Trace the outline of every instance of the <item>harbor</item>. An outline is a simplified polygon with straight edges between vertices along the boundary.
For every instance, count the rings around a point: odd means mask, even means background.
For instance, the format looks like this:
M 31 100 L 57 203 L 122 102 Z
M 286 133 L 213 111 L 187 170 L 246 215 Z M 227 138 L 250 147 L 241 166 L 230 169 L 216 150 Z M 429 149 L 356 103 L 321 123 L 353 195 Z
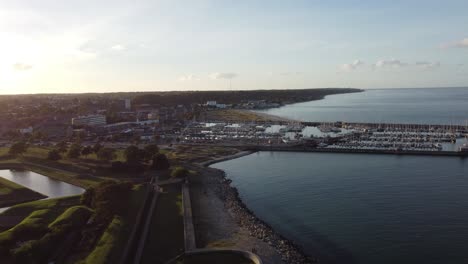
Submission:
M 468 127 L 460 125 L 393 124 L 361 123 L 329 122 L 264 122 L 236 123 L 214 122 L 207 123 L 199 122 L 193 122 L 180 131 L 179 143 L 186 144 L 201 144 L 244 147 L 250 150 L 275 150 L 323 152 L 403 154 L 422 155 L 468 156 Z

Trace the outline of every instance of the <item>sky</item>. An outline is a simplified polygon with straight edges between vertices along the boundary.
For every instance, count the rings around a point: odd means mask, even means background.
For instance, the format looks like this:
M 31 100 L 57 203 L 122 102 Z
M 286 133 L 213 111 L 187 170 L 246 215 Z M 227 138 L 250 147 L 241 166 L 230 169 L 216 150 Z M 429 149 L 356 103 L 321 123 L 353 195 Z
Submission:
M 131 0 L 70 1 L 56 0 L 0 0 L 0 94 L 106 92 L 128 91 L 284 89 L 340 87 L 373 88 L 446 87 L 468 86 L 468 1 L 399 0 L 389 1 L 361 0 L 294 1 L 274 0 L 265 1 L 247 0 L 230 1 L 216 0 Z

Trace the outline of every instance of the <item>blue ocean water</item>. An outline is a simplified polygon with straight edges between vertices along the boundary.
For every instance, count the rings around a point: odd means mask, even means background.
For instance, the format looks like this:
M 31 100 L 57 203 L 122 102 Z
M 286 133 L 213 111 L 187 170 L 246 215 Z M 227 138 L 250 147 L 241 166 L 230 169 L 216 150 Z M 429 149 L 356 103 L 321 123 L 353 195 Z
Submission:
M 266 113 L 303 121 L 332 121 L 395 123 L 448 124 L 457 124 L 466 125 L 468 120 L 468 88 L 441 88 L 423 89 L 419 88 L 417 89 L 383 89 L 365 90 L 360 93 L 332 95 L 327 97 L 323 100 L 287 105 L 283 107 L 261 111 Z
M 245 157 L 216 164 L 212 166 L 224 170 L 237 188 L 246 205 L 262 219 L 271 225 L 282 234 L 300 244 L 309 255 L 318 256 L 323 263 L 406 264 L 423 263 L 468 263 L 468 176 L 468 159 L 444 157 L 350 154 L 271 152 L 259 152 Z

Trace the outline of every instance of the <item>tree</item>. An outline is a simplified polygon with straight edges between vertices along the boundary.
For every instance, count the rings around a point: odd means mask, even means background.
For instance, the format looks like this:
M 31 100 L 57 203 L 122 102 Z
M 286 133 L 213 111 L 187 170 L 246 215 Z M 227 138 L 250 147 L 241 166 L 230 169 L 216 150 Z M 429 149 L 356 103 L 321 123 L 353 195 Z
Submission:
M 101 148 L 97 153 L 97 157 L 99 160 L 110 161 L 116 158 L 115 150 L 111 148 Z
M 76 144 L 72 144 L 67 154 L 67 157 L 70 158 L 74 159 L 79 157 L 81 154 L 81 149 L 82 147 L 78 144 L 74 143 Z
M 165 170 L 169 168 L 170 166 L 169 160 L 167 159 L 166 155 L 162 154 L 156 154 L 153 158 L 152 168 L 156 170 Z
M 26 142 L 20 141 L 21 142 L 17 142 L 12 145 L 9 150 L 9 154 L 15 156 L 24 154 L 27 150 L 28 146 Z
M 84 147 L 81 151 L 81 155 L 85 156 L 86 157 L 92 153 L 93 151 L 92 147 L 88 146 Z
M 48 152 L 48 157 L 46 157 L 50 160 L 56 161 L 61 159 L 62 158 L 59 151 L 57 149 L 53 149 Z
M 127 147 L 124 153 L 126 160 L 127 163 L 132 164 L 137 164 L 143 161 L 145 154 L 143 150 L 141 150 L 137 147 L 132 145 L 132 146 Z
M 189 171 L 186 169 L 182 167 L 177 167 L 171 171 L 171 177 L 176 178 L 183 178 L 189 175 Z
M 155 144 L 150 144 L 146 146 L 145 146 L 144 150 L 145 154 L 145 158 L 144 156 L 145 161 L 148 161 L 152 159 L 154 155 L 158 154 L 159 153 L 159 149 L 157 145 Z
M 97 154 L 99 151 L 100 150 L 101 150 L 103 146 L 98 142 L 92 147 L 92 151 Z
M 64 141 L 62 141 L 56 144 L 56 146 L 57 150 L 61 153 L 65 153 L 67 150 L 67 143 Z

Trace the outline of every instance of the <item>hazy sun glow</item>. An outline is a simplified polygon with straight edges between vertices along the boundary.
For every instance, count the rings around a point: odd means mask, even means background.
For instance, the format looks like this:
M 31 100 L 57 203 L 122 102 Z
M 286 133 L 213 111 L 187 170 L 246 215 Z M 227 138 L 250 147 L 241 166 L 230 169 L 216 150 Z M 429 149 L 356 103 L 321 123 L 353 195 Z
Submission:
M 0 3 L 0 93 L 81 92 L 131 91 L 140 90 L 235 89 L 261 89 L 339 87 L 375 88 L 404 87 L 466 86 L 468 82 L 468 50 L 466 26 L 468 19 L 463 10 L 468 10 L 468 3 L 464 1 L 439 1 L 380 3 L 369 1 L 355 1 L 351 4 L 344 4 L 340 1 L 295 1 L 291 2 L 273 1 L 267 5 L 260 1 L 237 3 L 209 0 L 192 2 L 159 0 L 126 1 L 95 1 L 85 0 L 75 5 L 49 0 L 20 0 Z M 439 33 L 428 35 L 427 28 Z M 392 18 L 393 13 L 399 13 L 399 19 Z

